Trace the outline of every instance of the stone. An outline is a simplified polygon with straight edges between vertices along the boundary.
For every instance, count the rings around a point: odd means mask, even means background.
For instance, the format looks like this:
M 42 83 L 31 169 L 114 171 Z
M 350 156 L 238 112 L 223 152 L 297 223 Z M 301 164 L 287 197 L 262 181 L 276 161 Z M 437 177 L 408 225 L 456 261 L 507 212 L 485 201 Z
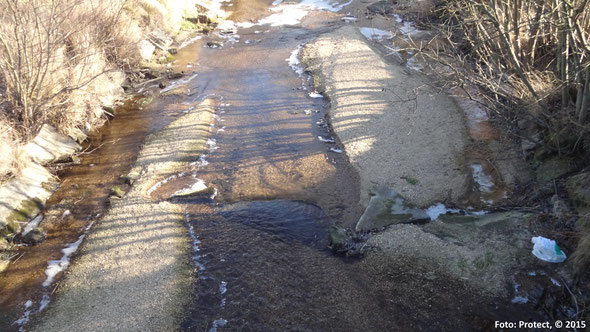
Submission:
M 590 172 L 584 172 L 573 176 L 567 179 L 566 185 L 566 189 L 568 193 L 569 197 L 573 204 L 577 208 L 585 208 L 590 207 Z
M 34 161 L 42 165 L 44 165 L 69 159 L 73 154 L 81 150 L 82 148 L 79 144 L 72 139 L 60 133 L 53 127 L 51 125 L 45 124 L 37 135 L 32 141 L 25 145 L 24 150 L 27 155 Z
M 369 203 L 363 214 L 360 218 L 355 229 L 357 231 L 366 231 L 383 227 L 395 224 L 406 223 L 418 223 L 430 221 L 430 218 L 426 212 L 405 201 L 407 200 L 395 191 L 386 187 L 381 186 L 374 189 L 375 195 L 370 198 Z
M 160 64 L 164 64 L 168 63 L 168 59 L 167 56 L 160 56 L 159 58 L 158 56 L 157 62 Z
M 139 42 L 139 43 L 138 47 L 141 58 L 147 62 L 150 62 L 156 47 L 149 41 L 145 39 L 144 39 Z
M 570 164 L 568 160 L 561 158 L 556 156 L 540 164 L 536 170 L 536 176 L 538 181 L 543 182 L 548 182 L 561 177 L 573 171 L 574 171 L 574 167 Z
M 136 170 L 132 170 L 131 172 L 126 175 L 124 175 L 120 176 L 124 179 L 126 184 L 131 185 L 140 177 L 140 173 Z
M 172 80 L 182 78 L 184 75 L 181 73 L 173 72 L 169 72 L 165 75 L 168 79 Z
M 202 14 L 198 14 L 196 18 L 187 18 L 187 20 L 193 23 L 204 24 L 211 24 L 211 19 L 206 15 Z
M 24 168 L 19 176 L 12 179 L 0 187 L 0 233 L 7 235 L 13 233 L 19 222 L 23 222 L 30 218 L 34 217 L 55 189 L 56 180 L 47 169 L 35 163 L 32 163 Z
M 210 41 L 206 43 L 207 47 L 212 48 L 217 48 L 222 46 L 222 44 L 218 42 L 212 41 Z
M 124 193 L 124 191 L 118 186 L 113 186 L 115 187 L 111 188 L 109 195 L 111 196 L 115 196 L 120 198 L 123 197 Z
M 41 228 L 37 227 L 32 230 L 25 235 L 24 236 L 22 240 L 24 242 L 28 244 L 34 245 L 38 244 L 42 242 L 46 239 L 46 235 L 45 234 Z
M 329 233 L 329 246 L 334 252 L 341 253 L 346 251 L 346 245 L 348 237 L 345 229 L 334 226 L 330 226 L 328 231 Z
M 158 83 L 158 87 L 161 89 L 162 89 L 166 88 L 167 84 L 166 83 L 161 81 L 161 82 Z
M 112 207 L 116 205 L 116 204 L 122 200 L 122 198 L 115 196 L 110 196 L 108 202 L 107 200 L 108 206 Z

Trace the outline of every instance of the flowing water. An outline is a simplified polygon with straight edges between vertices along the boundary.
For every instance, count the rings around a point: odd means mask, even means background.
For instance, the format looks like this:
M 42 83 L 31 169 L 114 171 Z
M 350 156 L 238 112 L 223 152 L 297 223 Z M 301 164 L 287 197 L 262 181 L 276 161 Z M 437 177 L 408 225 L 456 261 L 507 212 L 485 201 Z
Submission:
M 420 290 L 401 292 L 400 284 L 413 285 L 414 276 L 401 272 L 394 277 L 371 269 L 372 263 L 335 256 L 327 249 L 327 230 L 330 225 L 352 226 L 362 212 L 359 202 L 359 180 L 337 142 L 333 142 L 324 114 L 329 101 L 314 93 L 297 60 L 300 45 L 333 28 L 339 20 L 333 11 L 340 9 L 339 3 L 305 0 L 302 5 L 280 4 L 270 11 L 271 1 L 226 1 L 223 6 L 234 13 L 229 19 L 243 24 L 226 24 L 219 32 L 197 40 L 180 51 L 174 64 L 175 71 L 187 71 L 185 78 L 163 90 L 166 94 L 145 107 L 135 98 L 119 108 L 117 116 L 93 138 L 88 150 L 97 150 L 84 156 L 81 164 L 63 170 L 61 188 L 50 200 L 45 214 L 53 216 L 48 231 L 48 240 L 36 247 L 22 248 L 22 259 L 11 265 L 0 280 L 3 322 L 13 322 L 23 313 L 28 300 L 38 302 L 52 293 L 54 286 L 43 287 L 48 259 L 61 259 L 63 243 L 75 243 L 90 223 L 99 220 L 105 209 L 109 190 L 115 185 L 126 186 L 120 176 L 128 173 L 147 134 L 157 131 L 183 112 L 170 104 L 194 103 L 197 99 L 214 98 L 218 105 L 208 144 L 209 151 L 193 164 L 193 171 L 173 175 L 150 193 L 154 200 L 169 199 L 175 193 L 188 187 L 206 185 L 214 188 L 210 197 L 171 199 L 184 207 L 187 227 L 192 239 L 196 278 L 194 300 L 182 328 L 189 331 L 252 330 L 334 331 L 451 328 L 480 328 L 489 324 L 487 307 L 464 309 L 461 298 L 477 304 L 477 295 L 464 291 L 452 292 L 451 298 L 444 297 L 450 287 L 462 287 L 433 282 Z M 436 308 L 431 317 L 432 303 L 457 303 L 447 308 Z M 281 26 L 281 22 L 291 20 L 298 25 Z M 448 290 L 432 294 L 437 288 Z M 403 267 L 396 267 L 391 271 L 402 271 Z

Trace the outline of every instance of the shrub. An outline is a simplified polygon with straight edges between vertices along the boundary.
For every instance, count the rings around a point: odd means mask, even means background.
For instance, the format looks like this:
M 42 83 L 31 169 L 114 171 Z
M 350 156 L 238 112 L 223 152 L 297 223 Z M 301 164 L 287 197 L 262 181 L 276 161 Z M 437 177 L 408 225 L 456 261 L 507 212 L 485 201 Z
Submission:
M 125 44 L 136 46 L 122 35 L 125 34 L 122 10 L 125 1 L 119 0 L 100 1 L 94 0 L 56 0 L 52 1 L 36 0 L 0 0 L 0 72 L 3 76 L 6 92 L 4 97 L 14 112 L 12 120 L 17 123 L 24 138 L 31 138 L 44 123 L 51 123 L 64 133 L 73 127 L 81 127 L 97 119 L 96 93 L 106 81 L 100 79 L 104 74 L 114 70 L 124 62 L 131 65 L 128 59 L 132 58 L 126 50 Z
M 545 141 L 552 150 L 560 153 L 578 151 L 588 132 L 587 114 L 590 105 L 590 0 L 566 0 L 562 1 L 546 0 L 525 1 L 521 0 L 444 0 L 440 9 L 441 16 L 445 18 L 446 36 L 454 48 L 454 53 L 464 67 L 456 65 L 456 71 L 465 76 L 468 81 L 480 88 L 500 115 L 512 120 L 517 116 L 525 116 L 532 119 L 546 133 L 545 137 L 557 137 Z

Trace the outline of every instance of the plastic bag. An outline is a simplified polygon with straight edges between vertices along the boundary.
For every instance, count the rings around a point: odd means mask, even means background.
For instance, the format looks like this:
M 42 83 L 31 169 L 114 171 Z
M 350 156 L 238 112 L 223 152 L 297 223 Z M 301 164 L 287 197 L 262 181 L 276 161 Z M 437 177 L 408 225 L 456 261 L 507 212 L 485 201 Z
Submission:
M 531 242 L 535 244 L 532 253 L 538 258 L 544 261 L 555 263 L 563 262 L 566 258 L 565 254 L 556 243 L 554 240 L 553 240 L 538 236 L 540 237 L 532 237 Z

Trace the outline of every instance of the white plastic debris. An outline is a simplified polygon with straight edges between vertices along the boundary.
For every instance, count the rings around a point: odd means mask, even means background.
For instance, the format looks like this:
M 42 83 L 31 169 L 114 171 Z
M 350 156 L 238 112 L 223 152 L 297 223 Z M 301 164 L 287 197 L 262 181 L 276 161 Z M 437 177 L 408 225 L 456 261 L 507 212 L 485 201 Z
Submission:
M 538 258 L 544 261 L 555 263 L 563 262 L 566 258 L 565 254 L 560 248 L 554 240 L 548 239 L 540 236 L 538 237 L 534 237 L 530 240 L 534 245 L 532 253 Z

